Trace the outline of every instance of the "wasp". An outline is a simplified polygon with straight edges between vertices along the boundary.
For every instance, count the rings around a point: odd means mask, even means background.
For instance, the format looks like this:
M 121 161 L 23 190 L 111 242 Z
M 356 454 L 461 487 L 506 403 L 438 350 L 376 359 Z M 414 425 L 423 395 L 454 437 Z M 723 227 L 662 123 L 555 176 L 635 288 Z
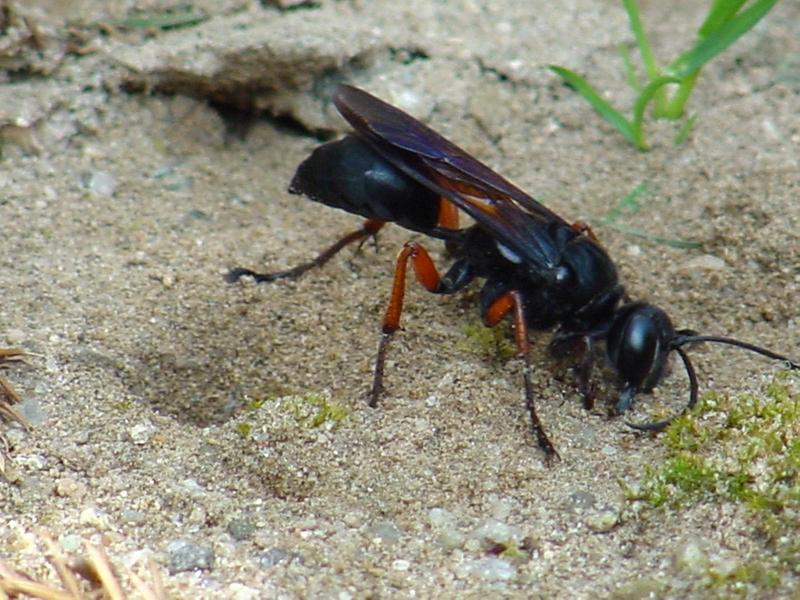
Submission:
M 423 245 L 413 240 L 404 244 L 397 257 L 390 297 L 383 321 L 368 404 L 375 408 L 383 391 L 384 367 L 390 342 L 400 326 L 409 261 L 418 282 L 432 294 L 454 294 L 475 280 L 483 280 L 478 302 L 484 323 L 491 327 L 510 316 L 517 356 L 521 360 L 525 403 L 534 435 L 548 462 L 559 457 L 538 416 L 531 378 L 529 330 L 555 330 L 549 349 L 554 356 L 577 355 L 577 382 L 587 407 L 593 406 L 593 390 L 590 379 L 598 354 L 605 350 L 606 362 L 615 375 L 620 391 L 612 412 L 620 414 L 630 409 L 637 394 L 650 391 L 665 377 L 669 355 L 678 354 L 687 372 L 690 389 L 685 411 L 697 404 L 699 381 L 685 346 L 705 341 L 735 346 L 784 362 L 792 369 L 800 369 L 799 363 L 772 351 L 736 339 L 675 328 L 666 312 L 653 304 L 630 300 L 620 282 L 615 264 L 585 223 L 570 223 L 451 142 L 401 110 L 356 87 L 339 84 L 332 101 L 355 133 L 317 147 L 298 167 L 288 191 L 365 218 L 362 227 L 345 235 L 314 259 L 283 272 L 262 273 L 242 268 L 230 270 L 226 279 L 232 282 L 247 274 L 260 283 L 295 277 L 322 265 L 348 245 L 367 241 L 388 222 L 442 241 L 454 261 L 442 276 Z M 663 430 L 671 419 L 629 426 L 646 431 Z M 471 226 L 459 227 L 460 210 L 474 220 Z

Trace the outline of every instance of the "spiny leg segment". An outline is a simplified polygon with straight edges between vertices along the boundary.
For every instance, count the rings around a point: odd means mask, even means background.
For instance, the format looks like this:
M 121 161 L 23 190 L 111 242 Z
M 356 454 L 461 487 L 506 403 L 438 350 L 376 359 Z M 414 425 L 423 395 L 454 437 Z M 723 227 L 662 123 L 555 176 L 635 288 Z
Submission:
M 430 256 L 423 246 L 416 242 L 408 242 L 403 246 L 397 258 L 390 299 L 384 316 L 375 366 L 373 384 L 368 396 L 368 402 L 371 407 L 377 406 L 378 399 L 383 390 L 384 367 L 388 345 L 394 334 L 400 327 L 400 319 L 404 302 L 408 261 L 411 260 L 417 281 L 428 291 L 437 294 L 451 294 L 457 292 L 471 282 L 476 276 L 472 265 L 465 259 L 456 260 L 444 276 L 440 276 Z
M 325 250 L 312 260 L 284 271 L 269 273 L 260 273 L 244 268 L 233 268 L 226 274 L 225 279 L 230 283 L 237 282 L 242 276 L 252 276 L 257 283 L 271 282 L 283 278 L 296 278 L 315 267 L 321 267 L 340 251 L 352 243 L 358 242 L 362 243 L 371 237 L 375 237 L 381 228 L 385 225 L 384 221 L 369 219 L 357 230 L 348 233 Z
M 524 391 L 526 408 L 529 414 L 533 432 L 541 449 L 545 452 L 547 462 L 551 463 L 560 458 L 554 446 L 547 435 L 536 411 L 532 384 L 530 376 L 531 368 L 529 353 L 528 329 L 524 309 L 524 301 L 521 293 L 517 290 L 511 290 L 502 295 L 487 308 L 484 315 L 484 321 L 487 326 L 494 326 L 510 312 L 514 331 L 517 353 L 517 358 L 523 362 L 523 371 Z

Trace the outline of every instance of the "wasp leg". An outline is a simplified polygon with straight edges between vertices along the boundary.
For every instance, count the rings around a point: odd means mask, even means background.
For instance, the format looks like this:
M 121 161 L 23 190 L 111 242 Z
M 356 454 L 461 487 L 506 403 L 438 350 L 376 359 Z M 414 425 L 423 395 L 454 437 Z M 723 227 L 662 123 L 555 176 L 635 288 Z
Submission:
M 600 241 L 591 226 L 587 222 L 580 220 L 575 222 L 571 226 L 576 232 L 589 238 L 593 241 L 598 242 Z
M 583 398 L 583 405 L 586 410 L 593 410 L 595 401 L 595 389 L 591 382 L 591 375 L 594 368 L 595 360 L 592 335 L 587 334 L 557 332 L 553 337 L 550 344 L 550 353 L 559 360 L 567 356 L 578 356 L 579 360 L 573 367 L 578 391 Z
M 349 233 L 337 241 L 313 259 L 288 270 L 270 273 L 260 273 L 244 268 L 233 268 L 225 275 L 225 280 L 230 283 L 234 283 L 244 276 L 252 276 L 257 283 L 270 282 L 284 278 L 296 278 L 315 267 L 321 267 L 346 246 L 356 242 L 362 243 L 370 237 L 375 238 L 379 230 L 385 225 L 384 221 L 370 219 L 364 222 L 361 228 Z
M 450 201 L 443 198 L 440 201 L 437 223 L 437 227 L 453 230 L 459 229 L 459 215 L 457 207 Z
M 546 462 L 550 464 L 560 458 L 554 446 L 547 435 L 536 411 L 533 390 L 530 377 L 531 367 L 529 356 L 528 330 L 524 312 L 524 302 L 519 291 L 511 290 L 498 298 L 485 310 L 484 321 L 489 326 L 495 325 L 506 315 L 511 313 L 518 358 L 523 361 L 523 369 L 524 391 L 526 408 L 530 416 L 531 425 L 539 446 L 545 453 Z
M 438 294 L 451 294 L 457 292 L 471 282 L 475 277 L 474 268 L 465 258 L 455 262 L 444 276 L 440 276 L 430 256 L 423 246 L 416 242 L 407 242 L 399 253 L 397 259 L 390 298 L 382 324 L 382 332 L 376 357 L 373 384 L 368 397 L 368 405 L 376 408 L 379 397 L 383 390 L 383 380 L 385 361 L 388 345 L 395 332 L 400 328 L 400 320 L 404 301 L 408 260 L 411 260 L 417 280 L 426 290 Z
M 591 375 L 594 367 L 595 359 L 592 338 L 588 336 L 583 336 L 581 340 L 583 347 L 581 359 L 579 363 L 576 367 L 576 377 L 579 391 L 583 398 L 583 402 L 585 410 L 593 410 L 595 402 L 595 389 L 591 382 Z

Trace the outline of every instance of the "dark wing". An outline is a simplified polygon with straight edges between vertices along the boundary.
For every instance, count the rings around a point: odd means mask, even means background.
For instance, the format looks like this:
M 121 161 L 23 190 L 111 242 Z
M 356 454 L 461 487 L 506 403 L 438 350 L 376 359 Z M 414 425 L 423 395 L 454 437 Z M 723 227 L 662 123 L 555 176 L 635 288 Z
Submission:
M 555 224 L 570 227 L 562 218 L 460 148 L 406 113 L 359 89 L 348 85 L 339 85 L 334 98 L 335 105 L 359 135 L 388 160 L 414 179 L 450 200 L 472 217 L 513 252 L 543 268 L 551 268 L 558 263 L 560 252 L 549 233 Z

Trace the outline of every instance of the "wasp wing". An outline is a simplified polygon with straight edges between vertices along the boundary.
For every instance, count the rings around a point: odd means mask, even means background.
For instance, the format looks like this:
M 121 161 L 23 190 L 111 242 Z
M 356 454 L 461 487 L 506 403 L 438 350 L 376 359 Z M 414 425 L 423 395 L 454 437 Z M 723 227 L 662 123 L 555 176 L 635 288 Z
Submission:
M 514 253 L 543 269 L 549 269 L 558 264 L 560 249 L 550 233 L 554 227 L 569 226 L 563 219 L 488 167 L 433 130 L 399 109 L 355 87 L 339 84 L 333 101 L 340 112 L 362 138 L 387 159 L 409 176 L 448 199 L 472 217 Z

